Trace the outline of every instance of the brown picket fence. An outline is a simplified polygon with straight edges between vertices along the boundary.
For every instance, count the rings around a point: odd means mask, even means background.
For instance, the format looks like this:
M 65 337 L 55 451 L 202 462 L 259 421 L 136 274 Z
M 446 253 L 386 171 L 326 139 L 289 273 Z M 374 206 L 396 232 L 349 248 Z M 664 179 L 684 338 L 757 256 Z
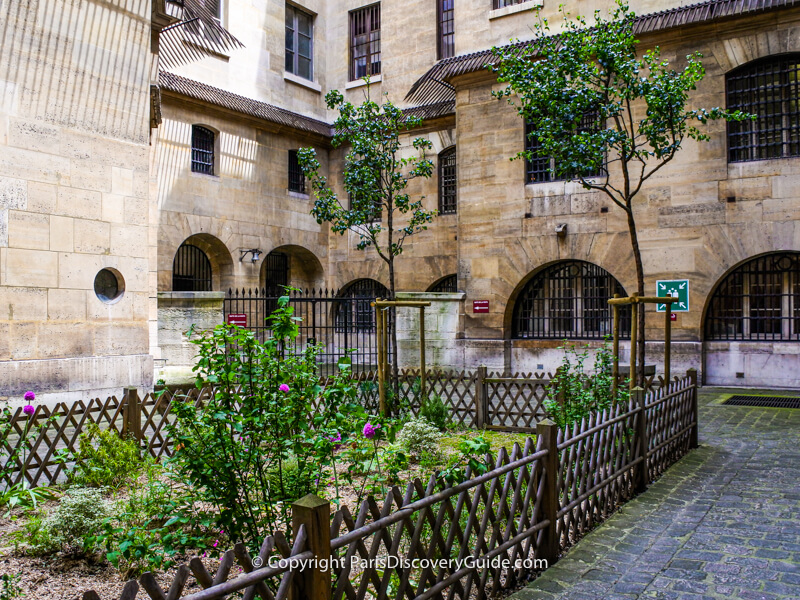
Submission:
M 433 475 L 426 484 L 417 479 L 409 483 L 404 492 L 397 487 L 390 488 L 382 504 L 370 496 L 363 502 L 354 518 L 346 506 L 332 513 L 329 502 L 310 495 L 293 504 L 292 529 L 298 533 L 291 548 L 284 535 L 266 538 L 255 561 L 240 544 L 224 554 L 213 577 L 197 557 L 179 569 L 168 590 L 162 590 L 149 572 L 127 583 L 119 600 L 133 600 L 141 586 L 152 600 L 216 600 L 244 590 L 244 599 L 282 600 L 289 597 L 325 600 L 385 600 L 389 598 L 482 600 L 519 585 L 558 560 L 558 556 L 635 494 L 642 492 L 672 464 L 697 445 L 697 372 L 691 369 L 686 376 L 649 392 L 637 387 L 628 404 L 615 406 L 562 430 L 548 420 L 536 424 L 537 442 L 529 438 L 523 448 L 515 444 L 510 453 L 501 448 L 492 470 L 482 474 L 467 473 L 465 482 L 450 487 Z M 245 573 L 228 580 L 234 561 Z M 94 591 L 85 592 L 83 600 L 100 600 Z M 193 587 L 203 588 L 183 596 Z

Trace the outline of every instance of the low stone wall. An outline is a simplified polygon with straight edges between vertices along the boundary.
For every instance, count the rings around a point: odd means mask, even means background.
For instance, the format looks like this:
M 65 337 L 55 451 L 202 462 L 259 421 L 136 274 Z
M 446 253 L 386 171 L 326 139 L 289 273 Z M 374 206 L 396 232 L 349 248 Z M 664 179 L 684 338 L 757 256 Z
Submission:
M 462 370 L 464 363 L 464 349 L 458 338 L 462 336 L 463 326 L 463 307 L 464 293 L 429 293 L 401 292 L 396 295 L 398 301 L 430 301 L 432 306 L 425 308 L 426 365 L 428 369 L 449 369 Z M 418 368 L 420 364 L 420 310 L 416 308 L 397 308 L 398 359 L 400 368 Z
M 162 379 L 169 384 L 184 383 L 192 380 L 192 368 L 195 364 L 196 348 L 185 334 L 193 324 L 196 330 L 210 329 L 222 323 L 224 319 L 223 306 L 224 292 L 158 292 L 158 337 L 161 359 L 156 366 L 156 379 Z

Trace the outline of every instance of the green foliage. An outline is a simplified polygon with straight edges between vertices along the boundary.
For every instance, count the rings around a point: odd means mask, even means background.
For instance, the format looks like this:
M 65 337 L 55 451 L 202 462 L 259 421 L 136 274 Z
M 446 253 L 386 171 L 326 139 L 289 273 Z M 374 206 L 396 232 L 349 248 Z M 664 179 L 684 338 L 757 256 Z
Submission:
M 89 423 L 86 427 L 86 431 L 79 436 L 77 452 L 63 452 L 58 456 L 61 462 L 75 462 L 68 474 L 68 484 L 86 487 L 108 488 L 114 490 L 132 484 L 147 468 L 153 468 L 154 461 L 148 456 L 142 458 L 138 442 L 132 438 L 122 438 L 113 430 L 103 430 L 95 423 Z
M 454 485 L 466 480 L 468 472 L 473 476 L 485 474 L 493 466 L 489 455 L 490 445 L 483 435 L 473 438 L 467 438 L 459 441 L 459 455 L 450 461 L 447 467 L 440 473 L 440 477 L 448 483 Z
M 425 419 L 441 431 L 445 431 L 448 427 L 451 421 L 450 416 L 450 411 L 439 395 L 434 393 L 423 400 L 420 409 L 419 416 Z
M 626 403 L 630 398 L 627 382 L 621 382 L 615 396 L 613 387 L 612 358 L 608 340 L 596 353 L 592 372 L 586 372 L 585 364 L 589 353 L 588 346 L 579 352 L 574 345 L 566 345 L 559 347 L 565 351 L 562 362 L 548 390 L 548 398 L 544 403 L 549 416 L 561 427 L 568 427 L 594 412 L 605 410 L 618 403 Z
M 177 449 L 169 467 L 190 486 L 193 503 L 208 507 L 214 515 L 215 527 L 235 543 L 242 540 L 254 553 L 266 535 L 283 530 L 290 524 L 289 503 L 279 501 L 287 496 L 283 465 L 297 457 L 294 481 L 319 481 L 322 468 L 331 461 L 335 432 L 345 430 L 345 423 L 364 411 L 355 403 L 356 389 L 345 367 L 322 390 L 316 368 L 317 347 L 309 346 L 299 357 L 282 351 L 298 334 L 297 320 L 287 297 L 281 297 L 276 312 L 270 317 L 274 337 L 261 343 L 253 332 L 224 324 L 197 336 L 198 360 L 195 370 L 197 387 L 215 385 L 215 395 L 200 406 L 190 399 L 173 402 L 174 422 L 168 427 Z M 309 418 L 318 399 L 321 407 L 313 421 Z
M 39 503 L 55 497 L 51 488 L 43 486 L 36 488 L 30 488 L 25 475 L 25 464 L 33 442 L 38 436 L 42 428 L 50 424 L 51 418 L 35 425 L 32 417 L 27 418 L 18 442 L 16 441 L 17 430 L 12 424 L 13 413 L 8 407 L 4 407 L 0 413 L 0 507 L 6 507 L 6 516 L 10 515 L 11 511 L 17 508 L 25 510 L 35 509 Z M 12 485 L 12 482 L 16 477 L 22 464 L 20 483 Z
M 412 419 L 406 422 L 403 427 L 398 436 L 398 444 L 401 446 L 411 455 L 418 458 L 425 454 L 435 454 L 438 449 L 438 440 L 441 435 L 439 429 L 424 418 L 422 417 L 416 419 Z
M 39 504 L 48 500 L 54 499 L 56 496 L 52 487 L 48 486 L 42 486 L 30 488 L 27 482 L 20 482 L 0 492 L 0 507 L 8 508 L 4 516 L 8 517 L 13 509 L 18 508 L 25 510 L 29 510 L 37 508 Z
M 19 585 L 20 575 L 2 574 L 0 577 L 0 600 L 11 600 L 23 597 L 23 593 L 21 588 Z
M 268 472 L 268 483 L 272 494 L 275 499 L 291 502 L 317 490 L 317 486 L 314 480 L 314 474 L 311 469 L 303 467 L 296 457 L 290 457 Z
M 46 553 L 60 551 L 71 554 L 84 555 L 93 552 L 95 548 L 91 540 L 103 527 L 103 523 L 110 513 L 110 508 L 104 499 L 100 490 L 92 488 L 73 487 L 66 490 L 58 503 L 43 520 L 33 519 L 29 524 L 29 531 L 33 534 L 30 545 L 33 553 Z

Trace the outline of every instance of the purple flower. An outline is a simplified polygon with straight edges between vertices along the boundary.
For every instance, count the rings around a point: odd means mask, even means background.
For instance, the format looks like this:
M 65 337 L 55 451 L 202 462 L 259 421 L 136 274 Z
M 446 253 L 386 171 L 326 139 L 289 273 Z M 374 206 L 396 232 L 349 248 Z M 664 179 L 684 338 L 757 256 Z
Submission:
M 28 391 L 24 394 L 24 398 L 27 402 L 31 402 L 35 400 L 35 393 L 32 391 Z
M 327 439 L 334 444 L 333 445 L 334 450 L 338 450 L 341 446 L 340 442 L 342 441 L 341 433 L 338 433 L 334 436 L 328 436 Z
M 290 386 L 284 383 L 280 385 L 279 388 L 280 391 L 285 393 L 290 391 Z
M 373 426 L 371 423 L 367 422 L 363 429 L 363 434 L 367 439 L 371 439 L 376 435 L 376 431 L 379 426 Z
M 35 410 L 34 406 L 33 406 L 29 404 L 23 407 L 23 413 L 27 415 L 27 416 L 31 416 L 34 414 Z

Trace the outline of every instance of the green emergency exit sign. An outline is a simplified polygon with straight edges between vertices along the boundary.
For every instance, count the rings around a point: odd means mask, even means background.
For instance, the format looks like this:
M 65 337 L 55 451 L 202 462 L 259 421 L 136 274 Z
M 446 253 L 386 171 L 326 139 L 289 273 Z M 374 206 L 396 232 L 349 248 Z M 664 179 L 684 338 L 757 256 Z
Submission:
M 672 302 L 670 312 L 689 312 L 689 279 L 683 279 L 681 280 L 661 280 L 657 281 L 657 296 L 662 297 L 671 296 L 677 299 L 677 302 Z M 657 304 L 657 312 L 663 312 L 667 311 L 667 304 Z

